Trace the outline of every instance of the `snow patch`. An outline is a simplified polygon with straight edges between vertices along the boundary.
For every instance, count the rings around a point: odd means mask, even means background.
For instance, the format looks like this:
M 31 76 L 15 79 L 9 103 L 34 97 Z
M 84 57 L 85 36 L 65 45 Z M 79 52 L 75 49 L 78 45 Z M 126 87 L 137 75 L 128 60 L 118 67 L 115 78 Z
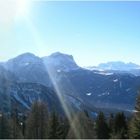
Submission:
M 108 76 L 109 75 L 113 75 L 114 73 L 102 71 L 98 71 L 100 72 L 93 72 L 95 73 Z
M 62 71 L 59 69 L 57 69 L 57 72 L 60 73 Z
M 114 79 L 113 82 L 118 82 L 118 79 Z
M 122 88 L 122 82 L 120 80 L 120 88 Z
M 127 91 L 127 92 L 131 90 L 131 88 L 129 88 L 125 90 Z
M 27 66 L 31 63 L 27 62 L 23 65 Z
M 134 113 L 137 113 L 139 111 L 135 110 L 126 109 L 126 111 Z
M 87 96 L 91 96 L 93 94 L 91 93 L 86 93 Z
M 98 97 L 105 96 L 106 95 L 107 96 L 111 94 L 109 92 L 105 92 L 103 93 L 98 95 Z
M 104 75 L 113 75 L 115 73 L 107 73 Z

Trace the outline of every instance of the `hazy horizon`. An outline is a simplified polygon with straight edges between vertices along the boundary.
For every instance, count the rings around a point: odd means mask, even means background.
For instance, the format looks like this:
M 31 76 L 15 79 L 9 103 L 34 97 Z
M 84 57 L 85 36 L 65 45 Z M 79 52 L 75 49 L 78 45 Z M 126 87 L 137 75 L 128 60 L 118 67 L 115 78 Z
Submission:
M 115 62 L 124 62 L 125 64 L 132 63 L 139 65 L 140 65 L 140 64 L 132 62 L 132 61 L 127 62 L 119 60 L 108 61 L 104 61 L 99 63 L 95 65 L 79 65 L 77 61 L 75 60 L 75 56 L 72 55 L 74 59 L 74 60 L 76 63 L 77 64 L 82 67 L 89 67 L 87 66 L 91 67 L 89 66 L 93 67 L 91 66 L 97 66 L 102 63 Z M 9 58 L 6 60 L 0 61 L 0 63 L 2 63 L 6 62 L 11 59 L 18 57 L 20 55 L 30 53 L 30 54 L 34 54 L 34 55 L 39 57 L 42 58 L 48 56 L 49 56 L 54 53 L 62 53 L 58 51 L 54 52 L 51 52 L 53 53 L 43 56 L 38 56 L 38 55 L 31 52 L 25 52 L 21 54 L 17 54 L 17 55 L 11 58 Z M 66 55 L 70 55 L 72 54 L 68 54 Z M 63 53 L 64 55 L 65 54 L 67 53 Z
M 91 1 L 87 2 L 85 1 L 79 2 L 71 1 L 67 2 L 65 1 L 57 2 L 59 1 L 50 2 L 46 1 L 18 0 L 1 0 L 0 3 L 0 62 L 6 61 L 9 59 L 26 52 L 30 52 L 40 57 L 49 55 L 55 52 L 59 52 L 72 55 L 79 66 L 95 66 L 101 63 L 112 61 L 132 62 L 140 65 L 139 59 L 140 59 L 138 48 L 139 50 L 140 42 L 139 40 L 140 36 L 140 1 L 135 2 L 129 1 L 125 2 L 121 1 L 114 2 L 112 1 L 104 2 L 106 1 L 100 2 Z

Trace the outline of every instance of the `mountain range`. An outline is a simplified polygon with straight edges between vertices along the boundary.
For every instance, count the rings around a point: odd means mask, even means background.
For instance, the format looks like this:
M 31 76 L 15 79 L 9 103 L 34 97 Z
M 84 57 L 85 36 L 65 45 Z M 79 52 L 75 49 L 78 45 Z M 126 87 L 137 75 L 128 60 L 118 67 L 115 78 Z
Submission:
M 134 64 L 136 63 L 128 62 L 130 63 L 126 63 L 119 61 L 114 61 L 116 62 L 112 62 L 102 63 L 97 66 L 93 66 L 85 67 L 86 69 L 91 70 L 97 70 L 101 72 L 106 72 L 121 73 L 130 73 L 136 76 L 140 76 L 140 65 Z
M 113 62 L 103 63 L 96 67 L 88 67 L 84 68 L 77 65 L 74 60 L 73 56 L 57 52 L 48 56 L 40 58 L 31 53 L 25 53 L 18 56 L 5 62 L 0 62 L 0 110 L 9 112 L 12 108 L 16 106 L 21 111 L 25 111 L 29 110 L 33 102 L 40 100 L 47 103 L 49 110 L 55 109 L 59 112 L 64 113 L 67 109 L 71 111 L 84 110 L 88 110 L 91 114 L 95 115 L 100 111 L 110 112 L 114 112 L 119 110 L 132 113 L 134 110 L 135 102 L 140 84 L 140 66 L 133 63 Z

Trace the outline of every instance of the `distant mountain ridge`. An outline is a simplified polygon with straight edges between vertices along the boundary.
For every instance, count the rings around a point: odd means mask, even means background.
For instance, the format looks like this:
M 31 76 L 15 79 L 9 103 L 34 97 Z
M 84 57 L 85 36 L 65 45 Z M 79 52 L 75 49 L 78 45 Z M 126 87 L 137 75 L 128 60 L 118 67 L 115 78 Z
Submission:
M 51 54 L 52 55 L 41 57 L 39 57 L 31 53 L 27 52 L 28 53 L 24 53 L 12 59 L 10 59 L 6 62 L 1 62 L 0 64 L 2 65 L 6 63 L 8 63 L 9 67 L 11 64 L 11 63 L 16 65 L 17 62 L 18 66 L 20 61 L 20 65 L 25 66 L 26 66 L 32 63 L 40 63 L 42 60 L 49 65 L 61 68 L 63 70 L 68 70 L 70 67 L 70 71 L 72 69 L 76 69 L 80 67 L 76 64 L 72 55 L 64 54 L 60 52 L 56 52 Z M 140 69 L 140 65 L 130 62 L 126 63 L 122 61 L 109 61 L 111 62 L 101 63 L 97 66 L 87 66 L 83 68 L 85 68 L 93 70 L 95 69 L 98 70 L 113 70 L 128 71 L 136 69 Z M 15 66 L 10 66 L 13 67 Z
M 128 71 L 134 69 L 140 69 L 140 65 L 135 64 L 131 62 L 127 63 L 126 63 L 119 61 L 115 61 L 117 62 L 112 62 L 102 63 L 97 66 L 100 68 L 106 70 L 113 70 Z
M 114 70 L 127 71 L 135 69 L 140 69 L 140 65 L 130 62 L 129 63 L 125 63 L 121 61 L 110 61 L 112 62 L 101 63 L 97 66 L 92 66 L 84 67 L 88 69 L 95 70 L 95 69 L 98 70 Z
M 134 64 L 136 63 L 128 62 L 130 63 L 125 63 L 121 61 L 114 61 L 112 62 L 102 63 L 97 66 L 93 66 L 85 67 L 86 69 L 91 70 L 97 70 L 99 74 L 100 73 L 103 73 L 101 74 L 106 73 L 111 73 L 109 72 L 116 73 L 128 73 L 132 74 L 136 76 L 140 76 L 140 65 Z

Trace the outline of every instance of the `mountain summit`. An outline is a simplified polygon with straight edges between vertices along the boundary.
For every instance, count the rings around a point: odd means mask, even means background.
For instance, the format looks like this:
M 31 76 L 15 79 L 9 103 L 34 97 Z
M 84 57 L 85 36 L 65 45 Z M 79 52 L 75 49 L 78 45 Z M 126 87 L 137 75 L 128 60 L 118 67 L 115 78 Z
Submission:
M 79 67 L 75 62 L 72 55 L 69 55 L 58 52 L 54 53 L 49 56 L 45 57 L 42 58 L 44 62 L 44 63 L 47 67 L 59 70 L 66 71 L 74 70 L 79 68 Z
M 29 65 L 30 63 L 34 63 L 42 61 L 40 59 L 40 58 L 31 53 L 24 53 L 14 58 L 9 60 L 7 63 L 9 65 L 16 65 L 16 67 L 21 66 L 19 67 L 24 66 L 22 67 Z

